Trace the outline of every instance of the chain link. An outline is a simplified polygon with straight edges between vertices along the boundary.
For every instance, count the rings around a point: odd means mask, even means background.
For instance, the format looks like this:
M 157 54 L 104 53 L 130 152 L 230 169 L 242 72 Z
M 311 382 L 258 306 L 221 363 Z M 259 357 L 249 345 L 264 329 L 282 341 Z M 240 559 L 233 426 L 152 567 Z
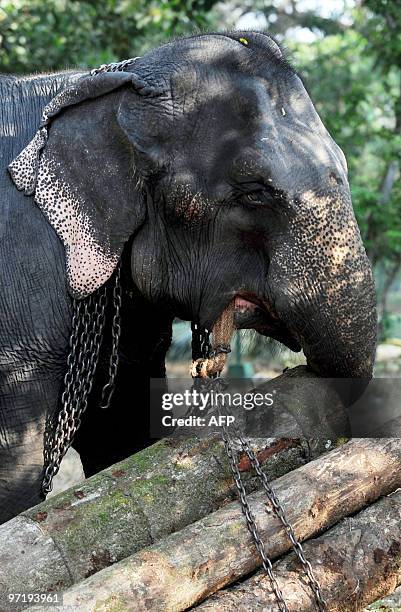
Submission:
M 61 409 L 58 414 L 56 423 L 51 417 L 46 428 L 44 450 L 44 475 L 42 485 L 42 492 L 45 497 L 52 489 L 52 482 L 59 469 L 62 460 L 73 440 L 76 433 L 80 426 L 82 417 L 87 407 L 88 397 L 92 387 L 95 370 L 97 365 L 105 320 L 106 292 L 106 286 L 99 291 L 98 297 L 92 296 L 80 301 L 74 299 L 73 304 L 72 330 L 70 335 L 69 352 L 67 359 L 67 371 L 64 378 L 64 389 L 61 399 Z
M 109 364 L 109 376 L 107 384 L 103 388 L 100 406 L 103 410 L 109 408 L 115 387 L 115 380 L 117 373 L 119 361 L 119 345 L 121 333 L 121 313 L 120 315 L 122 301 L 121 286 L 120 280 L 121 272 L 121 262 L 119 262 L 116 271 L 115 282 L 113 290 L 113 295 L 114 313 L 112 325 L 112 347 Z
M 101 66 L 90 71 L 90 75 L 93 76 L 105 72 L 115 72 L 124 71 L 126 67 L 130 65 L 140 58 L 140 56 L 136 56 L 138 57 L 131 58 L 118 62 L 114 62 L 107 64 L 102 64 Z
M 236 429 L 235 434 L 243 450 L 246 454 L 260 481 L 274 512 L 279 519 L 286 533 L 306 575 L 314 595 L 319 612 L 325 612 L 327 608 L 318 582 L 313 572 L 312 566 L 305 556 L 303 548 L 286 516 L 283 508 L 260 465 L 259 461 L 247 442 Z M 274 574 L 272 564 L 266 553 L 264 544 L 259 534 L 255 519 L 250 507 L 249 502 L 235 455 L 233 443 L 227 428 L 223 425 L 221 431 L 222 438 L 240 501 L 241 507 L 256 548 L 261 558 L 263 567 L 269 578 L 280 612 L 289 612 Z M 193 325 L 192 332 L 200 337 L 193 339 L 192 347 L 193 351 L 193 358 L 206 357 L 211 353 L 211 347 L 209 340 L 209 335 L 202 334 L 199 326 Z M 216 375 L 214 379 L 209 379 L 208 386 L 223 391 L 228 384 L 221 378 Z M 202 354 L 196 354 L 197 347 L 202 347 Z M 221 405 L 217 402 L 217 409 L 220 416 L 221 413 Z

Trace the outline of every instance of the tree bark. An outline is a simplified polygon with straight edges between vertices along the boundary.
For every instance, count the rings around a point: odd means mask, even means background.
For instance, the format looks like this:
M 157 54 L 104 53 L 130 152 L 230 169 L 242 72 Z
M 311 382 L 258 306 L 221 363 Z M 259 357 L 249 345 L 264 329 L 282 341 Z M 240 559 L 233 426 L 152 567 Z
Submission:
M 64 604 L 54 610 L 66 611 L 78 609 L 82 612 L 121 610 L 130 611 L 147 610 L 169 612 L 181 611 L 201 601 L 223 587 L 245 576 L 261 565 L 238 502 L 229 504 L 197 522 L 140 551 L 128 558 L 95 574 L 64 592 Z M 352 441 L 316 460 L 276 480 L 273 486 L 298 537 L 303 541 L 326 529 L 346 516 L 354 513 L 377 499 L 401 486 L 401 439 L 362 439 Z M 268 554 L 273 559 L 290 549 L 289 541 L 261 491 L 250 496 L 251 506 Z M 30 610 L 43 610 L 39 605 Z
M 395 591 L 383 597 L 364 608 L 362 612 L 369 612 L 373 610 L 381 612 L 386 612 L 397 611 L 401 610 L 401 587 L 399 586 Z
M 7 593 L 45 593 L 60 590 L 125 557 L 212 512 L 235 497 L 234 487 L 224 450 L 219 436 L 201 440 L 194 437 L 183 440 L 163 440 L 62 493 L 53 497 L 0 526 L 0 611 L 8 610 L 5 599 Z M 257 453 L 270 480 L 301 465 L 324 450 L 323 444 L 312 447 L 304 441 L 293 439 L 258 439 L 251 444 Z M 246 457 L 240 456 L 240 466 L 249 491 L 255 490 L 257 483 Z
M 168 534 L 178 530 L 212 512 L 235 496 L 234 485 L 224 450 L 218 434 L 201 439 L 193 437 L 166 439 L 119 463 L 63 493 L 57 495 L 0 527 L 0 595 L 9 592 L 46 592 L 65 588 L 153 543 Z M 288 371 L 263 386 L 263 392 L 277 388 L 279 395 L 273 409 L 279 428 L 280 440 L 275 440 L 262 423 L 258 429 L 258 438 L 253 439 L 254 447 L 270 481 L 325 451 L 327 439 L 336 440 L 331 427 L 338 399 L 335 393 L 328 385 L 326 393 L 322 387 L 326 383 L 312 376 L 320 387 L 310 386 L 311 376 L 303 366 Z M 252 491 L 259 487 L 250 470 L 250 464 L 245 456 L 240 456 L 239 464 L 244 473 L 247 489 Z M 286 405 L 299 403 L 311 413 L 317 399 L 320 427 L 315 419 L 306 420 L 305 411 L 287 412 Z M 312 422 L 309 432 L 316 440 L 307 442 L 300 439 L 306 435 L 299 422 Z M 286 382 L 294 386 L 298 380 L 298 385 L 289 396 Z M 306 378 L 307 386 L 301 386 L 300 378 Z
M 384 265 L 384 271 L 385 279 L 381 293 L 379 305 L 379 312 L 382 318 L 387 312 L 387 304 L 390 290 L 400 271 L 401 267 L 401 255 L 391 262 L 390 269 L 386 270 Z M 380 331 L 383 331 L 381 323 L 380 325 Z
M 391 160 L 387 167 L 382 183 L 380 196 L 378 204 L 383 205 L 387 204 L 390 199 L 392 190 L 398 174 L 399 168 L 399 164 L 398 160 Z
M 401 581 L 401 493 L 397 492 L 392 495 L 384 498 L 353 517 L 346 519 L 316 539 L 311 540 L 304 545 L 305 552 L 314 569 L 315 576 L 319 582 L 329 612 L 351 612 L 361 609 L 376 599 L 392 592 Z M 277 610 L 277 601 L 272 593 L 269 579 L 265 573 L 259 572 L 258 574 L 235 587 L 218 593 L 196 608 L 200 612 L 251 612 Z M 296 556 L 292 553 L 274 565 L 274 573 L 285 601 L 290 612 L 315 612 L 316 604 L 313 594 Z

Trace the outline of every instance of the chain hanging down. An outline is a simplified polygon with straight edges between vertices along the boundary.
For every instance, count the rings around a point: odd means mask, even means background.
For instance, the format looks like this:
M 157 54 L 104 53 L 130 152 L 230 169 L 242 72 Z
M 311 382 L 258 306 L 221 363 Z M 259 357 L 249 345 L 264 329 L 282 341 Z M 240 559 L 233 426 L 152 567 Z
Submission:
M 92 387 L 102 342 L 105 322 L 105 311 L 107 299 L 107 289 L 105 285 L 99 292 L 79 301 L 74 299 L 72 325 L 67 362 L 67 371 L 64 378 L 64 389 L 61 399 L 61 409 L 57 416 L 56 424 L 51 419 L 46 426 L 44 449 L 44 463 L 45 467 L 42 485 L 42 492 L 45 497 L 52 489 L 52 482 L 59 469 L 62 459 L 70 446 L 80 426 L 82 417 L 87 408 L 88 398 Z M 101 408 L 107 408 L 110 404 L 113 393 L 118 365 L 118 354 L 121 331 L 121 316 L 120 312 L 122 303 L 120 278 L 121 272 L 121 262 L 119 262 L 115 272 L 115 280 L 113 290 L 113 302 L 114 312 L 112 324 L 112 348 L 109 365 L 109 378 L 102 391 Z
M 67 371 L 64 378 L 64 389 L 61 400 L 61 409 L 55 420 L 52 414 L 46 425 L 44 440 L 44 475 L 42 483 L 42 492 L 45 497 L 52 489 L 52 482 L 59 469 L 61 462 L 81 424 L 81 419 L 87 407 L 88 397 L 92 387 L 102 341 L 105 320 L 106 286 L 94 294 L 81 300 L 73 299 L 73 310 L 72 325 L 67 362 Z M 109 406 L 112 397 L 118 364 L 118 349 L 121 330 L 120 318 L 121 298 L 120 277 L 121 261 L 117 267 L 113 295 L 114 313 L 112 327 L 112 348 L 109 367 L 109 379 L 103 388 L 101 404 L 104 409 Z M 119 62 L 104 64 L 90 72 L 91 77 L 106 72 L 121 72 L 135 62 L 138 56 Z
M 108 382 L 103 386 L 102 395 L 100 406 L 103 410 L 109 408 L 115 387 L 115 381 L 117 373 L 119 361 L 119 345 L 121 333 L 121 316 L 120 312 L 122 302 L 120 276 L 121 278 L 121 262 L 118 263 L 115 275 L 115 281 L 113 291 L 114 314 L 112 324 L 112 348 L 109 363 L 109 377 Z
M 255 471 L 257 476 L 276 515 L 279 519 L 291 543 L 293 549 L 309 582 L 314 595 L 319 612 L 325 612 L 327 608 L 321 590 L 310 563 L 306 558 L 303 548 L 286 516 L 283 508 L 261 467 L 260 462 L 244 437 L 236 430 L 235 435 Z M 252 536 L 256 548 L 261 558 L 263 567 L 269 578 L 280 612 L 288 612 L 287 606 L 275 576 L 271 561 L 267 555 L 264 544 L 259 534 L 256 522 L 250 506 L 239 468 L 233 441 L 224 423 L 221 430 L 222 438 L 239 498 L 242 511 L 245 517 L 248 529 Z M 192 330 L 193 334 L 192 345 L 193 360 L 206 359 L 213 353 L 209 338 L 209 333 L 205 333 L 199 326 L 192 324 Z M 213 388 L 216 392 L 222 392 L 228 387 L 218 371 L 212 378 L 195 378 L 194 382 L 209 390 Z M 222 406 L 217 402 L 218 415 L 221 415 Z
M 56 424 L 51 418 L 46 426 L 44 452 L 44 476 L 42 484 L 42 492 L 45 497 L 52 489 L 52 482 L 59 469 L 62 459 L 70 446 L 81 423 L 81 419 L 87 407 L 88 397 L 92 387 L 95 372 L 98 361 L 105 320 L 106 290 L 104 286 L 96 297 L 92 295 L 81 301 L 74 299 L 72 325 L 67 362 L 67 371 L 64 378 L 64 389 L 61 399 L 61 409 L 57 416 Z

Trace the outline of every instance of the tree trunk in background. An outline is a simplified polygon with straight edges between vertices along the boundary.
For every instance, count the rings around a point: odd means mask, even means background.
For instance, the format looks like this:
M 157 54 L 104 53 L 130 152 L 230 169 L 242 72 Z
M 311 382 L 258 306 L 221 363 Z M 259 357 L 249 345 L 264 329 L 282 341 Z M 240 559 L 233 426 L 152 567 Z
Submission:
M 388 272 L 384 271 L 385 278 L 382 292 L 380 298 L 378 311 L 379 319 L 379 339 L 384 332 L 383 325 L 383 321 L 386 317 L 387 309 L 388 295 L 392 285 L 396 278 L 401 268 L 401 256 L 395 256 L 395 260 L 391 262 L 392 264 Z M 390 200 L 394 184 L 399 176 L 400 172 L 400 164 L 398 159 L 393 159 L 388 164 L 382 182 L 380 192 L 380 197 L 378 201 L 378 206 L 385 206 Z M 394 113 L 395 117 L 394 136 L 401 136 L 401 84 L 398 97 L 394 103 Z M 376 257 L 375 247 L 373 247 L 369 256 L 374 267 L 377 262 Z
M 388 294 L 401 268 L 401 256 L 397 260 L 393 262 L 388 271 L 384 271 L 385 278 L 379 304 L 379 313 L 381 322 L 386 315 L 387 311 Z M 389 202 L 394 184 L 399 173 L 399 164 L 398 160 L 393 160 L 388 164 L 381 188 L 381 195 L 378 204 L 381 205 L 385 205 Z M 401 119 L 397 119 L 397 125 L 401 131 Z M 379 332 L 382 336 L 383 330 L 382 322 L 379 327 Z
M 388 299 L 390 290 L 401 269 L 401 255 L 400 260 L 393 262 L 393 264 L 390 268 L 385 274 L 385 278 L 380 298 L 378 311 L 380 315 L 379 334 L 379 338 L 384 332 L 383 325 L 383 320 L 386 316 Z
M 381 195 L 378 203 L 381 205 L 387 204 L 390 199 L 392 190 L 398 174 L 399 168 L 399 164 L 398 160 L 392 160 L 388 165 L 382 184 L 381 189 Z

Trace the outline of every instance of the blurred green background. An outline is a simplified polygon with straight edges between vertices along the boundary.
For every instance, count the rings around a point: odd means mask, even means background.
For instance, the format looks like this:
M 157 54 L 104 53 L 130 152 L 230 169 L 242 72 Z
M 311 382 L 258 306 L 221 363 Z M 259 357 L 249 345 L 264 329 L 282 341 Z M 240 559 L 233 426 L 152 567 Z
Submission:
M 315 0 L 229 0 L 217 2 L 213 0 L 69 0 L 0 0 L 0 71 L 7 73 L 47 72 L 72 67 L 94 67 L 104 63 L 143 54 L 146 50 L 173 37 L 202 30 L 221 30 L 235 28 L 264 30 L 274 35 L 286 48 L 290 59 L 300 73 L 325 124 L 347 156 L 354 205 L 365 244 L 375 272 L 377 283 L 381 340 L 401 339 L 401 187 L 400 174 L 401 152 L 401 0 L 326 0 L 322 3 Z M 188 358 L 188 327 L 178 324 L 171 358 Z M 245 348 L 249 356 L 270 358 L 272 343 L 258 342 L 251 338 Z

